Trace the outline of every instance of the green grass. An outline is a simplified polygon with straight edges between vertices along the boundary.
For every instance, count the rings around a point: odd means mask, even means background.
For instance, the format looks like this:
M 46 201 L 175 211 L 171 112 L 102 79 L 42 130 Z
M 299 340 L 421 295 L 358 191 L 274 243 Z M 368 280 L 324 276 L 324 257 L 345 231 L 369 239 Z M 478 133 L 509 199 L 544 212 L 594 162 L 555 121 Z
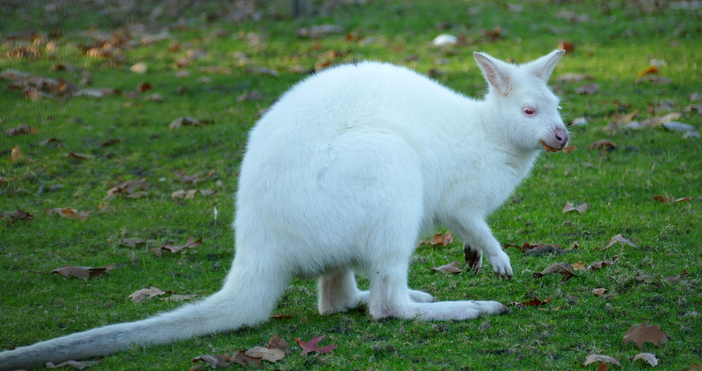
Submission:
M 0 222 L 0 348 L 7 349 L 107 324 L 136 320 L 180 305 L 156 300 L 134 305 L 127 295 L 149 285 L 204 297 L 218 290 L 235 250 L 230 229 L 238 166 L 255 113 L 266 107 L 303 76 L 290 70 L 297 64 L 308 70 L 331 50 L 343 52 L 333 63 L 367 59 L 403 64 L 425 73 L 435 68 L 445 72 L 436 79 L 471 96 L 483 95 L 486 86 L 472 58 L 472 51 L 485 51 L 497 57 L 522 62 L 544 55 L 566 39 L 577 49 L 564 57 L 554 73 L 589 73 L 601 87 L 596 95 L 575 95 L 582 83 L 553 83 L 563 100 L 564 120 L 586 117 L 588 125 L 570 128 L 576 152 L 542 155 L 532 174 L 489 221 L 499 242 L 515 244 L 533 242 L 581 245 L 576 252 L 559 256 L 523 257 L 519 250 L 508 248 L 516 277 L 510 282 L 499 282 L 487 269 L 480 274 L 444 275 L 427 269 L 463 258 L 459 240 L 443 248 L 420 248 L 410 268 L 410 286 L 433 293 L 439 300 L 488 299 L 509 303 L 538 298 L 552 301 L 541 307 L 514 307 L 511 315 L 461 322 L 373 321 L 365 309 L 324 317 L 316 314 L 315 282 L 293 281 L 275 312 L 291 316 L 251 328 L 149 348 L 138 347 L 105 358 L 90 370 L 187 369 L 195 355 L 231 352 L 265 344 L 274 333 L 288 340 L 326 335 L 322 343 L 339 345 L 330 355 L 301 356 L 296 345 L 291 356 L 264 369 L 439 369 L 576 369 L 591 352 L 617 357 L 626 371 L 651 367 L 631 360 L 639 349 L 621 341 L 630 325 L 657 324 L 670 336 L 665 346 L 646 345 L 644 350 L 658 355 L 661 370 L 685 370 L 702 361 L 702 335 L 698 317 L 685 314 L 702 308 L 700 285 L 702 141 L 658 128 L 606 131 L 619 101 L 640 110 L 638 121 L 654 115 L 647 108 L 670 98 L 678 112 L 691 103 L 688 96 L 702 87 L 702 10 L 661 9 L 648 12 L 645 2 L 528 2 L 522 12 L 508 11 L 507 2 L 423 1 L 374 1 L 365 5 L 344 5 L 313 19 L 292 20 L 283 0 L 263 8 L 263 20 L 235 23 L 215 15 L 223 13 L 214 2 L 190 5 L 148 22 L 155 1 L 109 17 L 85 2 L 47 13 L 44 2 L 5 2 L 2 6 L 0 70 L 16 69 L 77 84 L 80 72 L 51 72 L 50 67 L 60 61 L 91 72 L 94 86 L 133 91 L 140 82 L 148 81 L 155 89 L 131 100 L 118 96 L 29 101 L 0 81 L 0 127 L 3 131 L 26 123 L 37 131 L 34 135 L 0 136 L 0 178 L 0 211 L 25 210 L 35 215 L 33 221 Z M 90 42 L 85 30 L 123 31 L 129 22 L 147 24 L 151 33 L 165 26 L 182 46 L 179 52 L 168 52 L 169 41 L 126 48 L 124 64 L 116 66 L 84 54 L 77 46 Z M 60 29 L 55 56 L 45 52 L 36 60 L 6 57 L 14 48 L 32 46 L 28 40 L 7 41 L 9 35 L 31 26 L 44 35 Z M 604 260 L 619 256 L 616 265 L 562 282 L 559 276 L 531 277 L 551 263 Z M 85 281 L 42 273 L 65 265 L 102 266 L 110 263 L 118 266 L 108 276 Z M 113 183 L 144 178 L 153 185 L 147 198 L 103 200 Z M 203 245 L 183 255 L 158 257 L 148 250 L 167 242 L 184 243 L 189 236 L 203 237 Z M 669 85 L 634 84 L 637 75 L 653 58 L 666 61 L 659 74 L 674 81 Z M 296 38 L 297 28 L 324 23 L 340 25 L 347 31 L 317 40 Z M 446 52 L 429 45 L 432 39 L 443 32 L 467 36 L 470 44 Z M 188 66 L 190 77 L 174 78 L 175 61 L 197 47 L 208 53 Z M 93 211 L 86 222 L 48 216 L 43 210 L 59 207 Z M 247 54 L 251 65 L 277 69 L 279 77 L 246 73 L 233 54 L 237 50 Z M 180 184 L 172 173 L 183 170 L 190 174 L 214 169 L 216 175 L 194 186 Z M 214 122 L 210 125 L 168 131 L 168 123 L 182 115 Z M 193 200 L 171 200 L 170 193 L 182 189 L 218 189 L 216 196 L 196 195 Z M 674 276 L 685 270 L 688 277 L 673 285 L 658 279 L 645 284 L 633 279 L 640 274 Z M 607 153 L 586 150 L 590 143 L 602 139 L 614 140 L 618 149 Z M 650 198 L 657 194 L 694 197 L 691 201 L 665 205 Z M 563 9 L 589 15 L 590 20 L 577 24 L 557 16 Z M 631 239 L 638 247 L 619 245 L 603 250 L 611 237 L 619 233 Z M 560 213 L 567 201 L 590 206 L 585 214 Z M 16 145 L 35 162 L 9 162 L 10 150 Z M 700 127 L 701 115 L 684 111 L 678 121 Z M 117 240 L 146 237 L 149 243 L 132 248 L 117 244 Z M 503 37 L 491 43 L 480 35 L 499 24 Z M 237 102 L 236 97 L 256 89 L 265 96 L 262 100 Z M 367 44 L 344 40 L 351 30 L 377 41 Z M 230 67 L 231 75 L 200 73 L 205 66 Z M 129 72 L 130 65 L 142 61 L 150 67 L 144 76 Z M 58 149 L 39 146 L 39 142 L 54 137 L 66 144 Z M 89 153 L 97 159 L 76 161 L 63 155 L 68 152 Z M 265 45 L 249 45 L 248 33 L 263 35 Z M 166 97 L 162 103 L 143 100 L 154 91 Z M 119 137 L 124 142 L 102 149 L 99 143 Z M 180 15 L 188 21 L 186 30 L 174 27 Z M 590 291 L 601 286 L 610 291 L 598 298 Z M 212 37 L 214 30 L 225 30 L 228 36 Z M 185 84 L 189 88 L 179 96 L 175 91 Z M 208 83 L 197 81 L 203 75 L 213 79 Z M 448 29 L 440 30 L 436 25 L 448 22 Z M 419 62 L 404 60 L 414 54 Z

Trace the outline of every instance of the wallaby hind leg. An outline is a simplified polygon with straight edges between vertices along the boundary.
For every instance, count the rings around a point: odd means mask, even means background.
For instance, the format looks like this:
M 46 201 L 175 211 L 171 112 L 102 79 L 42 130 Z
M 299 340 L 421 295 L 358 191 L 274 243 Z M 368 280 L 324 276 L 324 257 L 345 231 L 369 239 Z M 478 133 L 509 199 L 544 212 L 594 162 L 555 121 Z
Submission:
M 367 302 L 367 294 L 359 290 L 356 284 L 354 272 L 350 270 L 327 276 L 321 276 L 318 281 L 319 299 L 318 305 L 320 314 L 328 314 L 340 312 L 345 312 L 356 307 L 364 301 L 364 296 Z
M 416 318 L 427 320 L 460 320 L 473 319 L 485 315 L 508 313 L 509 309 L 500 303 L 493 301 L 464 301 L 426 302 L 416 302 L 412 300 L 407 285 L 407 262 L 395 260 L 386 260 L 385 264 L 379 265 L 370 273 L 371 289 L 369 308 L 372 316 L 377 319 L 391 317 L 411 319 Z

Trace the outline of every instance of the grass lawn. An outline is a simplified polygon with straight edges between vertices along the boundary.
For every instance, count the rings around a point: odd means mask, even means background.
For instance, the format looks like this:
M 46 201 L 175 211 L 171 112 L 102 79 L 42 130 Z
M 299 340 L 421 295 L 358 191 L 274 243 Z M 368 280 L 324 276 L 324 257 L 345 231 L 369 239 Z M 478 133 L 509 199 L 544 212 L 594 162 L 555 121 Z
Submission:
M 23 210 L 34 216 L 28 221 L 6 216 L 0 223 L 0 349 L 7 349 L 108 324 L 137 320 L 181 305 L 155 298 L 135 305 L 128 296 L 137 290 L 152 286 L 202 298 L 218 290 L 236 250 L 231 225 L 238 169 L 248 133 L 258 113 L 313 69 L 356 60 L 378 60 L 408 66 L 470 96 L 482 96 L 487 87 L 471 55 L 476 50 L 519 63 L 544 55 L 565 42 L 573 46 L 555 69 L 552 85 L 562 99 L 564 120 L 587 123 L 570 127 L 574 153 L 543 153 L 531 175 L 489 221 L 499 242 L 508 244 L 539 243 L 579 248 L 567 254 L 524 255 L 519 248 L 507 247 L 516 276 L 508 283 L 495 279 L 488 264 L 480 274 L 444 274 L 428 269 L 463 258 L 462 242 L 418 248 L 410 268 L 410 285 L 443 300 L 481 299 L 512 303 L 551 300 L 541 305 L 514 304 L 512 314 L 462 322 L 372 321 L 365 308 L 325 317 L 316 314 L 316 282 L 294 280 L 274 312 L 283 316 L 256 327 L 148 348 L 138 347 L 102 359 L 89 370 L 190 369 L 192 358 L 202 354 L 223 354 L 264 345 L 276 333 L 292 345 L 292 353 L 276 364 L 264 363 L 264 369 L 434 370 L 577 369 L 593 353 L 616 357 L 625 371 L 652 367 L 632 357 L 641 352 L 635 344 L 622 342 L 628 328 L 649 322 L 668 334 L 666 344 L 645 343 L 643 351 L 656 354 L 661 370 L 687 370 L 702 362 L 702 292 L 700 285 L 702 254 L 702 141 L 693 134 L 663 128 L 666 120 L 700 127 L 702 83 L 702 8 L 690 2 L 617 1 L 550 2 L 460 1 L 370 1 L 366 4 L 327 3 L 313 19 L 293 19 L 285 1 L 272 1 L 255 8 L 207 1 L 99 2 L 0 1 L 0 71 L 12 69 L 69 83 L 54 89 L 10 89 L 11 80 L 0 79 L 0 212 Z M 576 271 L 578 276 L 563 282 L 559 274 L 532 277 L 552 263 L 611 261 L 615 263 L 599 270 Z M 66 265 L 115 268 L 101 277 L 82 279 L 45 273 Z M 339 345 L 330 354 L 302 355 L 293 338 L 306 340 L 325 334 L 320 345 Z M 203 243 L 180 254 L 155 254 L 151 249 L 170 243 L 183 246 L 191 235 Z M 149 189 L 118 193 L 108 198 L 108 191 L 128 180 L 149 182 Z M 325 24 L 344 29 L 314 38 L 299 35 L 299 30 Z M 45 209 L 70 208 L 91 214 L 83 221 L 48 214 Z M 459 36 L 460 45 L 441 48 L 431 44 L 442 32 Z M 200 121 L 171 131 L 169 123 L 183 115 Z M 561 212 L 566 202 L 589 205 L 586 212 Z M 559 81 L 567 73 L 590 75 L 583 81 Z M 611 141 L 617 148 L 587 149 L 601 139 Z M 604 248 L 617 233 L 632 242 Z M 599 88 L 594 94 L 580 94 L 578 89 L 596 82 Z M 110 88 L 72 97 L 70 90 Z M 174 191 L 203 190 L 184 198 L 173 197 Z M 6 136 L 25 124 L 33 133 Z M 659 74 L 637 75 L 653 63 Z M 662 203 L 651 196 L 687 199 Z M 138 93 L 140 83 L 148 83 L 153 89 Z M 608 291 L 599 297 L 592 292 L 597 287 Z M 130 247 L 131 237 L 145 242 Z

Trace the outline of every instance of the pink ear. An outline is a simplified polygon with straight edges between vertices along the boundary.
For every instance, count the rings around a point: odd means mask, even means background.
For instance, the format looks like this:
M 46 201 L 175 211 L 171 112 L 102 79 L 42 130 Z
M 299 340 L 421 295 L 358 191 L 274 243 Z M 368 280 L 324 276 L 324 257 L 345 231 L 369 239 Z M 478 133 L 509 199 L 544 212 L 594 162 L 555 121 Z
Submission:
M 547 55 L 526 64 L 523 67 L 531 71 L 531 73 L 547 82 L 555 67 L 565 53 L 565 50 L 555 50 Z
M 502 62 L 484 53 L 474 52 L 474 58 L 481 69 L 486 79 L 491 86 L 501 94 L 507 96 L 511 89 L 510 77 L 505 69 L 501 67 Z

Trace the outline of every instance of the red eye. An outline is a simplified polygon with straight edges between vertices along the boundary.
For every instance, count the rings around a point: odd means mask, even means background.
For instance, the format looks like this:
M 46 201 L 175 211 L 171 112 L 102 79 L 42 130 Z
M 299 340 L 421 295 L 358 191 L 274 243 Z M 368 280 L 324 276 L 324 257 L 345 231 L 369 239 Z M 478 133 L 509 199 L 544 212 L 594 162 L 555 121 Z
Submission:
M 537 112 L 532 108 L 528 107 L 524 107 L 526 108 L 523 108 L 523 113 L 528 116 L 534 115 Z

